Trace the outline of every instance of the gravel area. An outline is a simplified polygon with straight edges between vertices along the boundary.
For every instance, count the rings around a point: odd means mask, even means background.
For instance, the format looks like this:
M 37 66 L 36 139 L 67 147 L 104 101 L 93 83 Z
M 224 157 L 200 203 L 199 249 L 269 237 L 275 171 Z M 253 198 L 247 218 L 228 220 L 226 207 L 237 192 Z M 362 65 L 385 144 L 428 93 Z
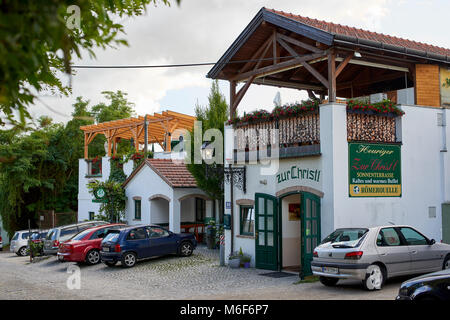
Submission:
M 66 271 L 76 263 L 61 263 L 53 256 L 33 263 L 29 263 L 29 257 L 19 257 L 9 252 L 0 252 L 0 299 L 316 299 L 394 299 L 401 283 L 404 279 L 389 281 L 381 291 L 371 292 L 364 291 L 358 282 L 350 281 L 343 281 L 333 288 L 325 287 L 318 282 L 295 284 L 299 279 L 294 273 L 292 277 L 274 278 L 260 275 L 270 271 L 254 269 L 233 269 L 219 266 L 218 250 L 209 250 L 203 246 L 199 246 L 191 257 L 185 258 L 174 256 L 161 257 L 139 262 L 134 268 L 128 269 L 120 266 L 108 267 L 103 264 L 92 266 L 79 265 L 81 278 L 80 289 L 68 289 L 66 283 L 71 274 Z

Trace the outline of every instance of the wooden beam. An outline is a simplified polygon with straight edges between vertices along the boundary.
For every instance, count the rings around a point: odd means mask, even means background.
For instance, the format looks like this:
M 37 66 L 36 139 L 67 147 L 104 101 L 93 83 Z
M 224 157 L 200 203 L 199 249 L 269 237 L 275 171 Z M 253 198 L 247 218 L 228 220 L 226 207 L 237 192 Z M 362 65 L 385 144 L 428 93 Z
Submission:
M 312 52 L 317 53 L 323 51 L 313 46 L 298 40 L 288 36 L 279 33 L 278 32 L 277 37 L 290 43 L 297 46 Z
M 294 89 L 302 90 L 306 90 L 323 91 L 327 89 L 324 87 L 307 83 L 300 83 L 292 81 L 288 81 L 278 80 L 263 78 L 258 78 L 260 79 L 256 79 L 252 82 L 255 84 L 262 85 L 266 85 L 280 87 L 284 87 Z
M 335 62 L 336 56 L 334 52 L 330 51 L 328 55 L 328 84 L 329 82 L 328 89 L 328 101 L 331 102 L 335 102 L 336 100 L 336 66 Z
M 274 64 L 278 63 L 277 42 L 277 33 L 275 29 L 273 30 L 272 41 L 272 45 L 273 53 L 272 51 L 273 59 L 273 64 L 276 65 Z
M 336 70 L 336 79 L 339 75 L 348 64 L 354 55 L 354 53 L 351 53 L 346 56 L 346 57 L 339 65 Z
M 233 108 L 236 97 L 236 81 L 229 81 L 230 85 L 230 119 L 233 120 L 234 120 L 237 115 L 236 114 L 236 110 Z
M 252 76 L 239 91 L 233 104 L 233 110 L 236 110 L 238 105 L 242 99 L 249 87 L 255 78 L 257 76 Z
M 302 62 L 302 65 L 317 79 L 327 88 L 329 89 L 329 82 L 314 68 L 306 62 Z
M 325 50 L 323 52 L 305 55 L 298 58 L 293 59 L 265 67 L 259 69 L 241 73 L 232 78 L 231 77 L 231 81 L 242 81 L 250 78 L 256 75 L 256 78 L 261 77 L 280 72 L 292 69 L 297 67 L 304 62 L 316 59 L 322 57 L 326 55 Z
M 272 37 L 269 37 L 256 51 L 251 57 L 247 63 L 241 68 L 239 72 L 246 72 L 249 68 L 251 64 L 255 63 L 256 62 L 252 60 L 254 60 L 261 55 L 262 51 L 267 47 L 271 47 L 270 46 L 272 42 Z
M 86 132 L 84 135 L 84 159 L 88 159 L 88 135 Z

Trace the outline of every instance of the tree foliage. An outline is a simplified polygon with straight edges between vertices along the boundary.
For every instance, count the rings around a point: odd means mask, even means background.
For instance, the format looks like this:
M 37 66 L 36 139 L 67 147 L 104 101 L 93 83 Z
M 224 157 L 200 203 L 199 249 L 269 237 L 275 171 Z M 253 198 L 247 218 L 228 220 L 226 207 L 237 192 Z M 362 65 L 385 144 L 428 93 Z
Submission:
M 11 235 L 15 230 L 28 228 L 28 219 L 30 219 L 33 227 L 37 226 L 38 213 L 44 210 L 54 210 L 58 212 L 77 211 L 79 160 L 84 157 L 84 134 L 78 127 L 94 123 L 94 114 L 101 114 L 106 118 L 114 120 L 118 118 L 127 117 L 134 112 L 132 103 L 122 99 L 120 104 L 110 103 L 101 103 L 90 108 L 88 101 L 79 96 L 74 104 L 73 118 L 66 125 L 53 123 L 49 117 L 41 117 L 34 126 L 21 127 L 17 126 L 7 130 L 0 130 L 0 164 L 0 212 L 5 230 Z M 95 139 L 89 146 L 91 156 L 101 156 L 105 154 L 104 139 Z M 123 97 L 127 94 L 120 92 L 108 94 L 106 98 Z M 124 145 L 129 146 L 129 142 L 123 141 Z
M 223 138 L 224 132 L 224 125 L 228 118 L 229 111 L 225 97 L 220 91 L 218 83 L 216 79 L 212 84 L 210 93 L 208 97 L 208 106 L 204 107 L 197 105 L 195 108 L 195 113 L 198 121 L 202 121 L 202 138 L 205 131 L 209 129 L 217 129 L 221 131 Z M 223 198 L 223 158 L 219 163 L 207 164 L 203 161 L 200 165 L 193 162 L 190 164 L 186 164 L 188 169 L 194 177 L 197 183 L 197 186 L 205 192 L 211 198 L 221 201 Z M 191 159 L 193 159 L 194 151 L 194 139 L 191 139 Z M 191 132 L 191 137 L 194 137 L 194 131 Z
M 123 25 L 114 21 L 126 17 L 142 15 L 146 10 L 146 5 L 159 3 L 170 6 L 169 0 L 35 0 L 2 0 L 0 6 L 0 109 L 4 116 L 12 123 L 18 123 L 15 115 L 18 111 L 20 123 L 25 124 L 25 119 L 30 116 L 26 108 L 35 102 L 37 92 L 47 91 L 53 93 L 70 94 L 70 87 L 61 81 L 60 74 L 73 74 L 71 64 L 74 57 L 82 58 L 82 51 L 86 51 L 90 56 L 95 57 L 94 49 L 112 47 L 120 45 L 127 45 L 127 41 L 118 35 L 125 33 Z M 0 119 L 0 125 L 5 123 Z

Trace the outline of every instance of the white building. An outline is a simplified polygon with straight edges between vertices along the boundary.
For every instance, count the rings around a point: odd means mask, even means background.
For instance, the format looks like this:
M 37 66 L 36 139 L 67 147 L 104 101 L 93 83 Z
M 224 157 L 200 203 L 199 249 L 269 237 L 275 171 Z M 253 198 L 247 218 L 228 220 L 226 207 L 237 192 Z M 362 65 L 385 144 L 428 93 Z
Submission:
M 252 265 L 259 268 L 277 270 L 285 269 L 310 271 L 313 249 L 326 236 L 339 227 L 365 227 L 394 224 L 412 225 L 429 237 L 439 241 L 450 241 L 450 160 L 447 150 L 450 133 L 446 124 L 450 123 L 448 89 L 442 85 L 446 77 L 450 78 L 450 50 L 370 32 L 262 8 L 208 74 L 210 78 L 230 81 L 230 103 L 232 116 L 250 84 L 260 84 L 307 90 L 310 97 L 321 101 L 318 107 L 303 112 L 300 105 L 289 115 L 289 109 L 264 117 L 255 114 L 239 120 L 234 118 L 225 137 L 225 158 L 227 166 L 225 192 L 226 215 L 230 221 L 226 236 L 226 252 L 242 250 L 252 256 Z M 358 108 L 335 96 L 343 98 L 369 97 L 368 107 L 381 98 L 390 98 L 404 114 L 379 112 Z M 268 160 L 276 169 L 267 175 L 262 172 L 270 167 L 260 161 Z M 246 83 L 236 92 L 238 82 Z M 278 148 L 279 156 L 274 155 Z

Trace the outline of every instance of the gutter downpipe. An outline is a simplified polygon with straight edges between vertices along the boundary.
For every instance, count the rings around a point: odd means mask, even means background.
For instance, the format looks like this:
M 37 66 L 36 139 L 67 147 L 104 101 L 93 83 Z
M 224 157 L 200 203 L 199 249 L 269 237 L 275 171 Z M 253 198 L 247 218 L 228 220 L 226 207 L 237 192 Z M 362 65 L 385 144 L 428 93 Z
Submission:
M 445 163 L 445 156 L 447 152 L 446 129 L 447 126 L 446 121 L 446 108 L 444 105 L 442 108 L 442 121 L 441 125 L 442 127 L 441 131 L 442 135 L 442 146 L 440 152 L 440 171 L 441 180 L 440 178 L 441 188 L 441 218 L 443 213 L 442 211 L 443 205 L 446 201 L 446 192 Z M 441 242 L 442 240 L 442 227 L 441 225 Z

